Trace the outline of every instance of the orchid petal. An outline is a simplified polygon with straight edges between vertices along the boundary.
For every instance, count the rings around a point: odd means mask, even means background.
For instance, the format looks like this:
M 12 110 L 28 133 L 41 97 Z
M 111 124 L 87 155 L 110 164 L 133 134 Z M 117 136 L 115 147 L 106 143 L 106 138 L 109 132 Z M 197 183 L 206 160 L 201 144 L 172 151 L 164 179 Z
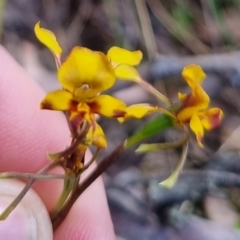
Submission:
M 121 48 L 115 46 L 115 47 L 110 48 L 107 54 L 107 55 L 111 60 L 113 63 L 114 64 L 124 64 L 134 66 L 138 65 L 142 59 L 143 55 L 141 51 L 137 50 L 138 51 L 131 51 Z
M 182 75 L 185 80 L 189 83 L 193 82 L 191 81 L 198 82 L 200 85 L 204 79 L 205 79 L 206 75 L 200 66 L 196 65 L 189 65 L 185 67 L 184 68 L 182 72 Z
M 188 107 L 197 106 L 199 107 L 199 110 L 205 110 L 208 106 L 210 102 L 210 99 L 208 95 L 200 85 L 203 80 L 206 76 L 201 67 L 196 65 L 189 65 L 183 69 L 182 74 L 183 78 L 185 79 L 192 91 L 191 93 L 186 96 L 182 95 L 183 96 L 179 95 L 181 101 L 184 101 L 184 108 Z
M 180 101 L 184 101 L 187 97 L 187 94 L 184 94 L 180 92 L 178 92 L 178 98 Z
M 130 106 L 126 108 L 126 113 L 125 117 L 121 118 L 118 118 L 118 121 L 121 122 L 125 121 L 126 119 L 133 118 L 140 119 L 144 117 L 149 114 L 151 114 L 158 111 L 158 107 L 156 106 L 152 106 L 148 104 L 135 104 Z
M 125 103 L 118 99 L 108 95 L 100 95 L 93 98 L 89 101 L 87 103 L 89 106 L 91 110 L 91 112 L 99 114 L 107 117 L 111 117 L 115 118 L 122 117 L 126 114 L 126 107 Z
M 192 93 L 188 94 L 182 102 L 182 105 L 180 110 L 177 115 L 180 121 L 184 123 L 188 122 L 193 114 L 195 114 L 208 108 L 210 102 L 210 98 L 209 97 L 199 84 L 198 84 Z M 180 96 L 183 97 L 184 99 L 184 96 Z
M 44 28 L 41 28 L 40 26 L 40 22 L 39 22 L 35 25 L 34 30 L 36 35 L 39 41 L 41 42 L 52 51 L 54 55 L 58 56 L 62 53 L 62 49 L 56 39 L 56 36 L 50 31 Z
M 62 111 L 74 109 L 76 107 L 77 103 L 73 100 L 72 95 L 71 93 L 64 90 L 59 90 L 52 92 L 48 93 L 42 101 L 41 104 L 41 109 L 46 109 Z
M 104 133 L 102 128 L 101 128 L 99 124 L 95 123 L 95 127 L 93 128 L 92 129 L 93 133 L 92 134 L 92 144 L 97 147 L 103 149 L 105 149 L 107 146 L 107 142 L 106 137 Z
M 180 122 L 185 123 L 189 123 L 189 122 L 193 115 L 197 114 L 201 109 L 201 107 L 197 106 L 191 106 L 193 107 L 188 107 L 184 108 L 177 114 L 177 118 L 178 118 Z
M 221 109 L 217 108 L 211 108 L 203 112 L 198 113 L 198 117 L 200 118 L 201 123 L 206 130 L 211 130 L 219 126 L 223 117 L 223 113 Z
M 59 67 L 58 76 L 59 80 L 63 88 L 73 93 L 74 97 L 77 101 L 84 101 L 89 98 L 93 97 L 100 92 L 106 90 L 114 85 L 116 77 L 115 78 L 114 70 L 110 63 L 108 58 L 102 52 L 92 51 L 89 49 L 81 47 L 75 47 L 60 68 Z
M 121 79 L 122 80 L 135 81 L 139 81 L 141 79 L 139 74 L 135 68 L 131 66 L 127 65 L 123 65 L 125 64 L 121 65 L 118 65 L 115 69 L 115 73 L 116 77 Z

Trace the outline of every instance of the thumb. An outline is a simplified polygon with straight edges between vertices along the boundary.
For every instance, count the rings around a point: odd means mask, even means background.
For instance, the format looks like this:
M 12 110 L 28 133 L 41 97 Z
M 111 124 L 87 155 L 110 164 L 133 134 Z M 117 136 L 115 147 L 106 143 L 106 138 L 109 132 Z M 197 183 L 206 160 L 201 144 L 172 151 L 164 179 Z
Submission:
M 42 240 L 40 239 L 49 240 L 53 239 L 52 225 L 46 208 L 37 194 L 33 190 L 29 190 L 27 193 L 18 205 L 10 214 L 5 220 L 0 221 L 0 239 L 7 239 L 16 240 L 25 239 Z M 24 188 L 25 184 L 23 182 L 15 180 L 4 180 L 0 179 L 0 213 L 2 213 L 20 192 Z

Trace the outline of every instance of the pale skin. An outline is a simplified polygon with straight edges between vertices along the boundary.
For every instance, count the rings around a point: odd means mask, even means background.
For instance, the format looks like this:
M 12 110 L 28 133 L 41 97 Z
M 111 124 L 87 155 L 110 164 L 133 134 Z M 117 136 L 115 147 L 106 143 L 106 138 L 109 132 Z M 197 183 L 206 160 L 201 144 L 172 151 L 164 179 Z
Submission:
M 70 144 L 70 134 L 63 114 L 53 111 L 39 109 L 39 105 L 44 96 L 44 92 L 11 57 L 2 46 L 0 49 L 0 110 L 1 114 L 0 121 L 1 130 L 0 137 L 0 171 L 36 172 L 50 162 L 46 157 L 46 152 L 56 152 L 64 149 Z M 100 240 L 98 239 L 110 240 L 115 239 L 113 228 L 102 181 L 99 177 L 76 202 L 67 217 L 54 234 L 54 239 L 59 240 L 75 239 L 88 240 Z M 55 180 L 51 181 L 43 181 L 36 183 L 33 187 L 49 211 L 53 207 L 58 197 L 61 190 L 61 180 Z M 90 152 L 87 157 L 90 158 Z

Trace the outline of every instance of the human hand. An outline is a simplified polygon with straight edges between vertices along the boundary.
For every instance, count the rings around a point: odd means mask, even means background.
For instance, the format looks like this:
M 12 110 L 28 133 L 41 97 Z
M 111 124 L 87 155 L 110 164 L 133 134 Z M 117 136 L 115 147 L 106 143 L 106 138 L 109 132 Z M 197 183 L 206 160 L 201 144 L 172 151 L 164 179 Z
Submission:
M 65 148 L 70 142 L 69 130 L 63 114 L 51 111 L 43 110 L 39 110 L 39 105 L 44 96 L 44 92 L 40 88 L 9 55 L 1 46 L 0 49 L 0 113 L 1 111 L 0 124 L 1 128 L 0 135 L 0 172 L 12 171 L 19 172 L 36 172 L 49 163 L 46 157 L 46 152 L 56 152 Z M 54 239 L 58 240 L 67 239 L 111 240 L 115 238 L 112 223 L 110 217 L 103 186 L 101 179 L 97 179 L 83 194 L 76 202 L 69 213 L 67 217 L 54 234 Z M 21 201 L 19 206 L 12 212 L 8 218 L 0 223 L 0 239 L 42 239 L 46 240 L 51 239 L 51 227 L 49 237 L 41 238 L 40 232 L 49 231 L 44 227 L 50 225 L 48 214 L 44 215 L 44 207 L 32 204 L 34 209 L 31 216 L 27 210 L 29 206 L 23 205 Z M 34 184 L 33 188 L 42 200 L 48 211 L 52 209 L 58 198 L 62 188 L 62 180 L 51 180 L 47 181 L 39 181 Z M 0 209 L 3 210 L 6 206 L 6 196 L 3 196 L 0 190 Z M 10 191 L 19 184 L 11 181 L 5 188 Z M 35 213 L 42 213 L 41 219 L 36 219 Z M 0 180 L 4 184 L 9 180 Z M 17 232 L 19 236 L 13 236 Z

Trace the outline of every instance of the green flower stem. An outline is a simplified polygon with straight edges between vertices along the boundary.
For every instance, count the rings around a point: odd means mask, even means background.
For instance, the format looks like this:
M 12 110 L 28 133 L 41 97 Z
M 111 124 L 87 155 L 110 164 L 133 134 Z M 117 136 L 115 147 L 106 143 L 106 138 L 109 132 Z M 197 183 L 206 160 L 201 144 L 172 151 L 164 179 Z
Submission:
M 80 172 L 81 173 L 82 173 L 87 169 L 89 168 L 91 164 L 95 161 L 101 149 L 99 148 L 98 147 L 91 159 L 87 164 L 85 164 L 83 168 Z
M 64 183 L 63 190 L 55 207 L 51 214 L 51 216 L 53 216 L 59 212 L 63 207 L 64 204 L 69 196 L 69 195 L 71 192 L 75 187 L 78 183 L 79 179 L 80 178 L 75 176 L 75 178 L 73 179 L 64 179 Z
M 169 98 L 168 98 L 164 95 L 161 93 L 155 88 L 146 81 L 142 79 L 140 79 L 136 82 L 139 84 L 149 91 L 151 93 L 156 96 L 159 100 L 163 102 L 169 106 L 173 105 L 172 104 L 172 103 Z

